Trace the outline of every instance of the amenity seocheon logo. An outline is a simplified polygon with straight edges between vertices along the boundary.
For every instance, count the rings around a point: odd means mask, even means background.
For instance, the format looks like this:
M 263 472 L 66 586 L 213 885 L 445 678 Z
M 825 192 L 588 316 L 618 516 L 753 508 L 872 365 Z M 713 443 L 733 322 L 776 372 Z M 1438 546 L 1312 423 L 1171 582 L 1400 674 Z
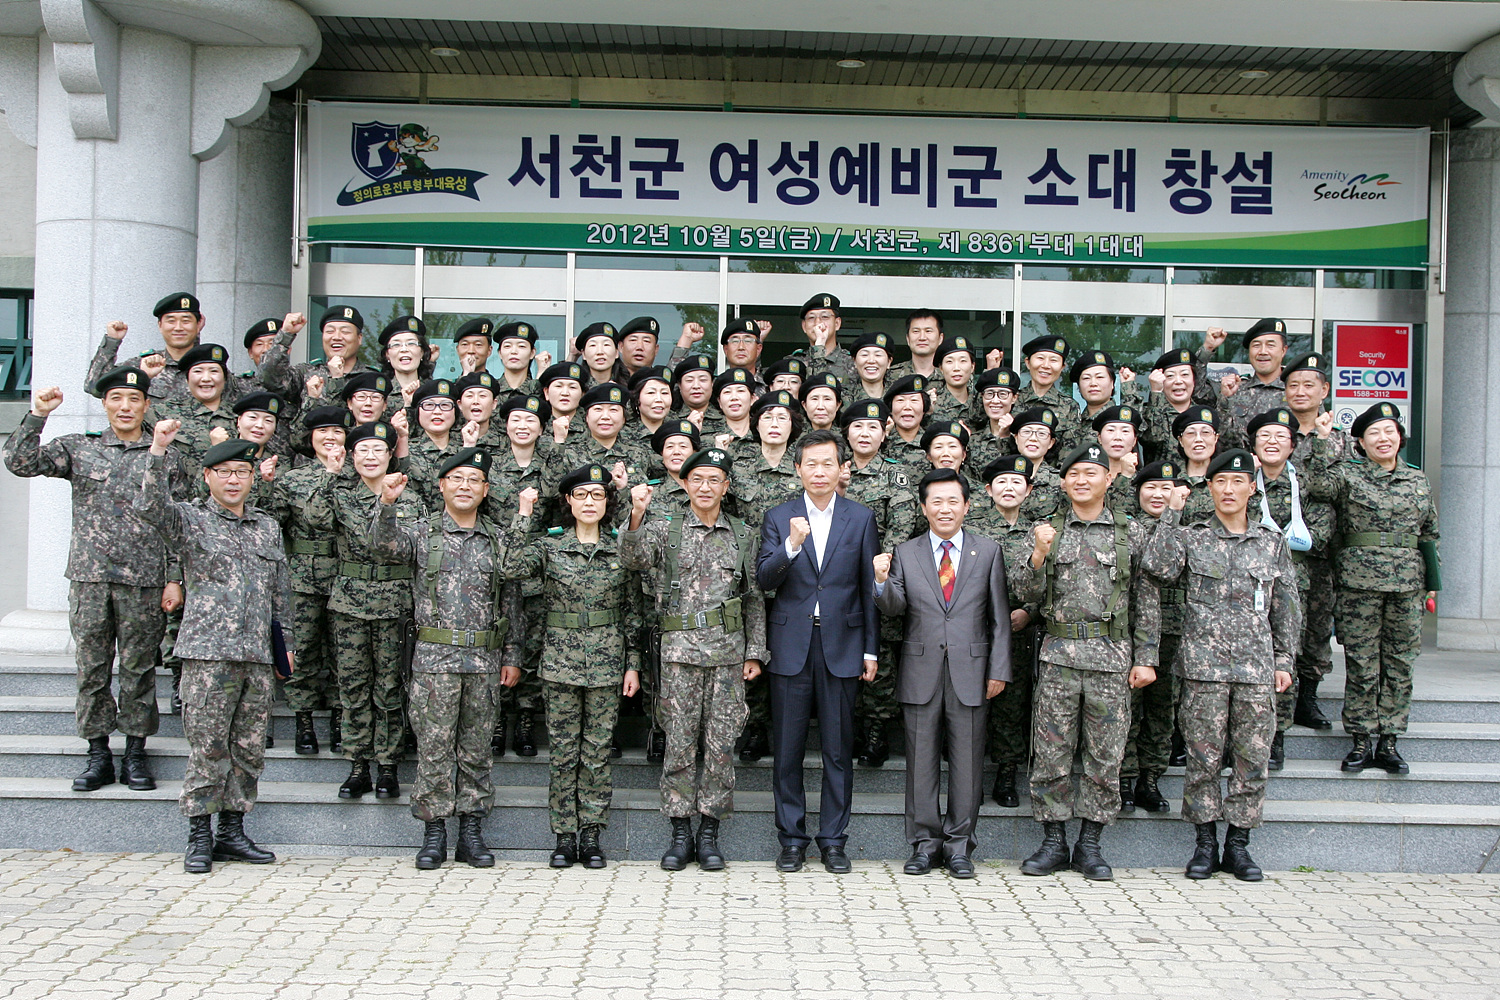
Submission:
M 1302 179 L 1320 182 L 1312 188 L 1313 200 L 1380 201 L 1386 200 L 1387 194 L 1384 188 L 1402 183 L 1392 179 L 1388 173 L 1351 173 L 1339 170 L 1327 171 L 1304 170 L 1301 175 Z

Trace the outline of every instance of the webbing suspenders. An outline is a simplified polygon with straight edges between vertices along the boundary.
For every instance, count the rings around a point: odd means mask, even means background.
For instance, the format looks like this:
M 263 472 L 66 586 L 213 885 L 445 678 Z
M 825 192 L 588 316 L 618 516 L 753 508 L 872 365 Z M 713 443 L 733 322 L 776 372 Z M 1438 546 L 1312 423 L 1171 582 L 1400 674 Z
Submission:
M 661 595 L 663 603 L 661 611 L 666 614 L 680 614 L 680 552 L 682 536 L 683 519 L 674 514 L 668 515 L 667 544 L 664 560 L 666 587 Z M 725 514 L 734 536 L 738 552 L 735 587 L 736 596 L 742 596 L 751 572 L 748 530 L 745 521 Z
M 1127 602 L 1130 573 L 1129 525 L 1125 520 L 1117 518 L 1113 521 L 1116 562 L 1113 571 L 1112 589 L 1103 620 L 1109 627 L 1110 638 L 1122 639 L 1128 637 L 1128 606 Z M 1060 512 L 1052 517 L 1051 524 L 1056 534 L 1044 566 L 1046 578 L 1046 596 L 1043 612 L 1044 618 L 1051 620 L 1054 606 L 1054 587 L 1056 575 L 1056 556 L 1065 527 L 1066 515 Z
M 436 587 L 446 553 L 442 524 L 443 512 L 438 512 L 429 517 L 427 557 L 424 573 L 430 616 L 436 619 Z M 503 615 L 501 564 L 501 554 L 499 540 L 493 526 L 481 517 L 475 526 L 484 534 L 490 545 L 492 556 L 492 570 L 491 577 L 494 606 L 493 611 L 494 627 L 503 633 L 508 627 L 508 620 Z

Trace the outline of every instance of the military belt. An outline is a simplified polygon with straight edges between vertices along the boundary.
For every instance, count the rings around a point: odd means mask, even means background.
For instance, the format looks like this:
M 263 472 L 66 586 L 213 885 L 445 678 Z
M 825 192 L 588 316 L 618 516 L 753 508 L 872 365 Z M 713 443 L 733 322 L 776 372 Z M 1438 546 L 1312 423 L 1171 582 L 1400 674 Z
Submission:
M 1047 620 L 1045 626 L 1047 634 L 1055 637 L 1067 639 L 1088 639 L 1110 637 L 1111 622 L 1103 620 L 1086 622 L 1066 623 Z
M 417 629 L 417 641 L 441 645 L 468 648 L 496 649 L 502 646 L 507 631 L 504 627 L 490 630 L 472 631 L 422 627 Z
M 349 562 L 340 562 L 337 573 L 344 577 L 365 581 L 387 581 L 411 579 L 413 571 L 409 565 L 384 565 Z
M 661 615 L 660 626 L 663 632 L 686 631 L 723 625 L 725 631 L 734 632 L 742 631 L 744 627 L 741 598 L 733 598 L 712 609 L 684 615 Z
M 567 629 L 580 629 L 604 626 L 616 623 L 621 620 L 621 613 L 617 609 L 580 613 L 547 612 L 547 626 Z
M 1407 548 L 1418 548 L 1419 538 L 1416 534 L 1388 532 L 1352 532 L 1344 535 L 1344 545 L 1349 546 L 1361 546 Z
M 332 538 L 312 539 L 292 538 L 287 549 L 289 554 L 320 556 L 331 556 L 335 554 L 334 542 Z

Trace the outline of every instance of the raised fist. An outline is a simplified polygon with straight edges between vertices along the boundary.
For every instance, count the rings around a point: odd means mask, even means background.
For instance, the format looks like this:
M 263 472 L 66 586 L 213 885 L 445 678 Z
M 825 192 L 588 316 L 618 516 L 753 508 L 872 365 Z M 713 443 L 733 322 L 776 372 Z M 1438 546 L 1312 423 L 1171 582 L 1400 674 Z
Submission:
M 528 487 L 521 491 L 518 497 L 518 507 L 519 513 L 523 516 L 530 516 L 539 497 L 539 492 L 536 487 Z
M 1163 371 L 1159 369 L 1153 369 L 1148 375 L 1148 384 L 1151 392 L 1160 392 L 1164 391 L 1165 383 L 1165 376 Z
M 614 486 L 619 490 L 625 489 L 628 483 L 628 471 L 624 462 L 617 461 L 614 465 L 611 471 L 611 479 Z
M 647 509 L 654 493 L 654 488 L 648 484 L 642 482 L 631 489 L 631 495 L 632 509 L 636 515 L 643 515 Z
M 285 315 L 283 320 L 281 329 L 294 335 L 298 334 L 306 327 L 307 319 L 305 315 L 299 312 L 293 312 Z
M 404 438 L 409 436 L 410 430 L 407 414 L 405 409 L 399 409 L 390 417 L 389 422 L 393 430 L 395 430 L 399 438 Z
M 552 360 L 552 355 L 547 351 L 541 351 L 536 356 L 536 362 L 538 373 L 551 366 Z
M 325 381 L 323 377 L 315 374 L 308 377 L 305 381 L 304 389 L 306 397 L 310 399 L 321 399 L 324 391 Z
M 810 534 L 810 526 L 808 520 L 804 517 L 792 517 L 789 522 L 789 542 L 793 548 L 800 548 Z
M 334 443 L 318 456 L 326 470 L 332 473 L 337 473 L 342 467 L 347 452 L 342 444 Z
M 986 369 L 1001 368 L 1004 363 L 1005 352 L 1003 348 L 992 348 L 986 352 Z
M 123 340 L 127 333 L 129 327 L 122 321 L 116 320 L 108 323 L 106 327 L 106 336 L 117 341 Z
M 1050 552 L 1056 537 L 1056 531 L 1049 523 L 1037 523 L 1034 528 L 1034 545 L 1032 561 L 1034 566 L 1046 559 Z
M 1205 332 L 1204 341 L 1204 347 L 1211 351 L 1217 350 L 1226 341 L 1227 335 L 1226 331 L 1222 328 L 1218 327 L 1211 327 Z
M 383 477 L 381 492 L 381 502 L 388 505 L 396 503 L 404 490 L 408 481 L 408 477 L 400 473 L 390 473 Z
M 885 583 L 888 579 L 892 563 L 892 554 L 888 553 L 880 553 L 875 556 L 873 560 L 873 565 L 875 577 L 877 583 Z
M 1170 509 L 1179 511 L 1183 510 L 1188 499 L 1191 493 L 1191 487 L 1184 485 L 1180 485 L 1173 488 L 1169 503 Z
M 678 343 L 679 347 L 686 348 L 702 340 L 706 334 L 702 325 L 695 322 L 687 322 L 683 326 Z
M 1220 380 L 1220 390 L 1223 398 L 1227 399 L 1235 394 L 1240 386 L 1241 382 L 1240 376 L 1236 373 L 1230 372 L 1222 376 Z
M 215 446 L 223 443 L 229 440 L 229 434 L 227 430 L 221 427 L 213 427 L 209 433 L 209 441 L 211 446 Z
M 63 402 L 63 394 L 61 388 L 54 386 L 35 391 L 32 395 L 31 413 L 36 416 L 45 417 L 58 408 Z
M 345 359 L 340 355 L 334 355 L 326 359 L 326 366 L 331 378 L 341 378 L 345 373 L 347 369 L 347 365 Z
M 1334 414 L 1330 411 L 1325 411 L 1319 413 L 1315 419 L 1315 431 L 1318 437 L 1326 440 L 1329 436 L 1335 424 Z
M 174 419 L 163 419 L 156 422 L 153 431 L 153 441 L 151 450 L 154 455 L 164 455 L 167 448 L 174 442 L 181 427 L 181 421 Z
M 150 378 L 154 379 L 160 376 L 166 367 L 166 358 L 160 354 L 152 354 L 141 359 L 139 363 L 141 370 Z
M 261 478 L 267 482 L 274 482 L 278 460 L 278 455 L 273 454 L 264 459 L 260 466 L 260 470 Z
M 471 420 L 465 423 L 461 430 L 461 435 L 462 443 L 465 448 L 471 448 L 476 446 L 479 439 L 480 433 L 477 422 Z

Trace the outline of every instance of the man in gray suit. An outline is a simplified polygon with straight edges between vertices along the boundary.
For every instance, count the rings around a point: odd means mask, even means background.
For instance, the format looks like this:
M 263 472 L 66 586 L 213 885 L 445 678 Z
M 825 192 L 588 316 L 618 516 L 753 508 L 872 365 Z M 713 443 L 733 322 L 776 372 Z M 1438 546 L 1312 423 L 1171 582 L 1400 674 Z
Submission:
M 979 809 L 983 798 L 982 774 L 988 700 L 1000 694 L 1011 677 L 1009 607 L 1002 549 L 991 539 L 962 529 L 969 506 L 969 486 L 962 476 L 952 469 L 935 469 L 920 481 L 918 493 L 930 530 L 896 547 L 894 553 L 875 556 L 876 605 L 886 615 L 905 615 L 905 636 L 896 694 L 903 707 L 907 750 L 906 831 L 914 850 L 904 869 L 907 874 L 927 874 L 936 860 L 944 864 L 954 878 L 972 878 L 976 874 L 971 858 Z M 945 732 L 950 766 L 947 817 L 939 809 L 940 772 Z

